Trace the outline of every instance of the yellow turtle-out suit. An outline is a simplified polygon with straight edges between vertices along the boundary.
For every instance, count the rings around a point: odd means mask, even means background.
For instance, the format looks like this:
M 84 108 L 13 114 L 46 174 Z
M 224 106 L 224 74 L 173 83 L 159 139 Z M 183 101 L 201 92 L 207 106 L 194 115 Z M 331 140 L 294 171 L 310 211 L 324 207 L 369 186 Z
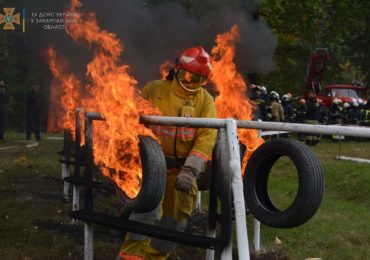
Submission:
M 143 98 L 149 100 L 162 111 L 163 116 L 216 118 L 216 109 L 213 97 L 201 86 L 196 92 L 188 92 L 182 88 L 176 79 L 171 80 L 158 80 L 150 82 L 146 85 L 142 91 Z M 152 212 L 140 214 L 131 214 L 130 219 L 149 224 L 154 224 L 159 222 L 159 226 L 176 230 L 183 231 L 187 220 L 194 208 L 196 199 L 197 188 L 195 184 L 190 192 L 183 192 L 175 189 L 175 183 L 176 177 L 179 172 L 179 167 L 175 167 L 167 166 L 167 181 L 165 194 L 160 205 Z M 159 140 L 167 158 L 172 158 L 178 161 L 185 160 L 189 155 L 201 158 L 206 163 L 210 156 L 215 143 L 217 132 L 215 129 L 208 129 L 183 127 L 163 126 L 150 126 L 153 132 Z M 171 242 L 153 238 L 153 240 L 145 236 L 131 233 L 129 233 L 121 249 L 119 259 L 166 259 L 171 251 L 175 249 L 175 244 Z M 132 258 L 133 256 L 138 256 L 138 258 Z M 131 255 L 131 258 L 127 257 L 127 255 Z

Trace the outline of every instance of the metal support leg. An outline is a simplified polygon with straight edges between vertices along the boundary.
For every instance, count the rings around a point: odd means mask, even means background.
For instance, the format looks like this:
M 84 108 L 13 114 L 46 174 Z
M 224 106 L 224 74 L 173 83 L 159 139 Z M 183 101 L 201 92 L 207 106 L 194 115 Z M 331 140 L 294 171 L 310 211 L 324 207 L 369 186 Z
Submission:
M 198 212 L 201 212 L 201 191 L 198 191 L 197 193 L 196 202 L 196 206 L 195 210 Z
M 228 119 L 226 122 L 226 126 L 228 143 L 230 155 L 230 169 L 232 172 L 232 190 L 234 198 L 235 217 L 236 223 L 236 231 L 237 239 L 238 253 L 239 259 L 248 260 L 250 259 L 249 246 L 247 233 L 246 216 L 243 188 L 242 177 L 241 173 L 240 152 L 238 136 L 237 131 L 237 125 L 236 121 L 232 119 Z M 231 246 L 228 254 L 231 260 L 232 253 Z
M 62 177 L 61 175 L 63 182 L 63 197 L 65 200 L 69 200 L 68 199 L 69 183 L 64 181 L 64 178 L 69 176 L 69 169 L 68 169 L 66 164 L 64 163 L 62 163 Z
M 87 260 L 93 260 L 93 225 L 90 223 L 85 223 L 84 226 L 84 259 Z
M 73 185 L 73 197 L 72 210 L 75 211 L 79 210 L 80 208 L 80 204 L 79 206 L 80 199 L 79 195 L 80 191 L 79 187 L 77 185 Z M 75 224 L 79 221 L 75 219 L 73 219 L 72 223 Z
M 64 200 L 68 201 L 69 199 L 69 188 L 70 184 L 68 182 L 64 181 L 63 184 L 64 182 L 63 189 L 63 196 Z M 65 165 L 65 174 L 64 177 L 68 177 L 70 176 L 70 172 L 67 166 L 66 165 L 67 164 L 62 164 Z
M 206 252 L 206 260 L 214 260 L 215 252 L 215 251 L 211 249 L 207 249 Z M 207 235 L 208 236 L 214 238 L 216 237 L 216 229 L 212 229 L 214 230 L 208 230 Z
M 256 252 L 260 251 L 260 222 L 256 219 L 254 217 L 253 221 L 254 227 L 254 240 L 253 245 L 254 243 L 254 249 Z

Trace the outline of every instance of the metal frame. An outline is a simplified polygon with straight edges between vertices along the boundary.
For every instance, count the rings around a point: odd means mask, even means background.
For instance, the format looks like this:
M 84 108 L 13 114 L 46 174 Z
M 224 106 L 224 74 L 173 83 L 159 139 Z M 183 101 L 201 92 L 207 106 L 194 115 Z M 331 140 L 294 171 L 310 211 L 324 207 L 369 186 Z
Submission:
M 314 125 L 268 122 L 246 121 L 237 121 L 233 119 L 193 118 L 153 116 L 142 115 L 140 118 L 140 123 L 151 125 L 185 126 L 189 127 L 212 128 L 225 128 L 227 133 L 228 148 L 231 156 L 230 163 L 230 167 L 232 170 L 232 190 L 234 197 L 235 216 L 239 259 L 250 259 L 248 238 L 247 233 L 246 216 L 240 163 L 239 142 L 237 132 L 237 128 L 242 128 L 268 130 L 295 132 L 310 134 L 333 134 L 362 137 L 370 137 L 370 128 L 329 125 Z M 174 231 L 165 230 L 165 235 L 162 230 L 154 230 L 154 234 L 147 231 L 147 225 L 133 221 L 125 220 L 117 224 L 116 219 L 110 219 L 93 212 L 92 193 L 92 188 L 100 186 L 92 180 L 93 161 L 88 161 L 86 165 L 83 183 L 85 187 L 85 209 L 72 212 L 71 217 L 85 221 L 85 259 L 92 259 L 92 222 L 128 231 L 138 232 L 145 235 L 150 235 L 164 239 L 174 239 Z M 86 113 L 85 122 L 85 144 L 87 147 L 87 158 L 92 158 L 92 120 L 103 120 L 102 116 L 96 112 Z M 232 259 L 232 251 L 231 244 L 222 250 L 221 259 Z M 260 247 L 259 240 L 259 224 L 258 220 L 254 227 L 255 234 L 258 234 L 254 238 L 254 246 L 257 251 Z M 205 244 L 199 246 L 212 249 L 217 248 L 211 245 L 213 238 L 209 237 L 208 246 Z M 214 255 L 211 250 L 207 250 L 207 259 L 213 259 Z M 178 238 L 177 242 L 193 245 L 193 244 Z M 196 235 L 185 234 L 182 236 L 193 236 L 186 239 L 196 239 Z M 132 228 L 136 226 L 140 228 Z M 152 225 L 149 229 L 153 229 Z

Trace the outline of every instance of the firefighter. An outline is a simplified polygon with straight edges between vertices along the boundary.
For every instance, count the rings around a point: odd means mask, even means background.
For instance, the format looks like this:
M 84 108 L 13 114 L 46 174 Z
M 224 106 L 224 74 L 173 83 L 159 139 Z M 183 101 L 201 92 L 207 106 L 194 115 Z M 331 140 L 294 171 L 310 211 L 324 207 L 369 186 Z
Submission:
M 284 113 L 284 117 L 286 122 L 294 122 L 295 120 L 295 113 L 296 109 L 293 104 L 291 98 L 291 94 L 289 93 L 283 95 L 281 100 Z
M 306 116 L 307 110 L 306 101 L 304 98 L 300 98 L 298 101 L 298 105 L 297 105 L 295 118 L 297 123 L 304 123 L 305 118 Z M 298 133 L 298 140 L 303 141 L 305 141 L 305 134 L 301 133 Z
M 285 120 L 284 115 L 284 111 L 282 106 L 279 101 L 280 98 L 278 93 L 274 91 L 272 91 L 269 93 L 269 97 L 271 104 L 271 120 L 279 122 L 279 121 L 283 121 Z
M 319 103 L 315 93 L 313 92 L 309 92 L 308 96 L 307 105 L 307 112 L 306 114 L 304 123 L 309 124 L 319 124 L 320 116 Z M 319 140 L 321 139 L 321 135 L 306 135 L 306 137 L 305 141 L 307 145 L 316 145 Z
M 359 125 L 361 120 L 361 111 L 358 103 L 356 102 L 355 101 L 352 105 L 352 107 L 349 112 L 348 116 L 349 124 L 355 125 Z
M 330 124 L 341 124 L 343 120 L 342 115 L 343 109 L 341 105 L 342 101 L 341 100 L 336 98 L 333 101 L 329 108 L 329 120 Z
M 196 178 L 204 170 L 215 143 L 217 131 L 213 129 L 207 129 L 183 127 L 161 126 L 153 126 L 152 130 L 159 140 L 166 156 L 167 170 L 167 181 L 165 194 L 160 205 L 152 212 L 141 214 L 131 214 L 130 219 L 151 224 L 158 223 L 162 227 L 179 231 L 184 231 L 187 220 L 190 216 L 195 206 L 197 189 Z M 214 99 L 203 87 L 207 82 L 211 69 L 211 58 L 202 47 L 198 46 L 183 51 L 176 63 L 173 73 L 165 80 L 157 80 L 148 83 L 142 91 L 142 95 L 145 99 L 149 100 L 161 110 L 164 116 L 197 117 L 216 118 L 216 110 Z M 151 239 L 142 235 L 128 233 L 117 259 L 166 259 L 176 247 L 175 243 L 158 239 Z
M 258 110 L 257 110 L 255 115 L 255 119 L 259 119 L 265 121 L 266 119 L 266 101 L 264 95 L 263 95 L 261 87 L 257 85 L 252 84 L 251 86 L 252 90 L 252 94 L 251 99 L 252 100 L 256 103 Z
M 317 98 L 317 100 L 319 107 L 319 115 L 320 113 L 319 119 L 319 123 L 322 124 L 328 124 L 328 109 L 327 107 L 323 105 L 323 100 L 321 98 Z
M 362 120 L 362 125 L 366 126 L 370 126 L 370 102 L 368 101 L 367 101 L 363 109 Z
M 342 114 L 342 123 L 344 124 L 348 124 L 349 122 L 349 114 L 351 109 L 351 105 L 347 102 L 346 101 L 343 105 Z
M 2 79 L 0 82 L 0 141 L 4 139 L 4 134 L 5 120 L 6 110 L 8 99 L 8 98 L 5 87 L 5 83 Z

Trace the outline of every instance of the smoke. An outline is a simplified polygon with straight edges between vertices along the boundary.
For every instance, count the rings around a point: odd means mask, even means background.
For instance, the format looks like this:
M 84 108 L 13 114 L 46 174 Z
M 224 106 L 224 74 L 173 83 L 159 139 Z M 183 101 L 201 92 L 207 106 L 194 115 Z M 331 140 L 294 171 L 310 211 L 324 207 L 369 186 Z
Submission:
M 203 45 L 209 52 L 213 45 L 216 34 L 228 31 L 233 24 L 238 24 L 241 40 L 237 47 L 237 64 L 240 70 L 246 73 L 267 73 L 274 68 L 273 57 L 277 42 L 276 38 L 266 24 L 258 19 L 259 0 L 241 0 L 237 1 L 225 0 L 211 0 L 199 1 L 198 6 L 189 12 L 185 8 L 186 3 L 191 1 L 169 1 L 163 4 L 152 4 L 148 1 L 118 0 L 102 1 L 96 0 L 82 1 L 84 9 L 95 13 L 102 29 L 115 33 L 124 45 L 123 62 L 130 65 L 134 76 L 142 86 L 148 81 L 158 78 L 158 67 L 166 60 L 174 60 L 183 49 L 196 45 Z M 90 53 L 85 49 L 76 45 L 64 31 L 45 31 L 35 24 L 30 24 L 30 37 L 33 43 L 41 49 L 53 44 L 58 52 L 69 60 L 71 69 L 76 73 L 83 74 L 82 69 L 91 57 Z M 55 1 L 39 0 L 28 4 L 30 11 L 61 11 L 68 5 L 68 1 Z

